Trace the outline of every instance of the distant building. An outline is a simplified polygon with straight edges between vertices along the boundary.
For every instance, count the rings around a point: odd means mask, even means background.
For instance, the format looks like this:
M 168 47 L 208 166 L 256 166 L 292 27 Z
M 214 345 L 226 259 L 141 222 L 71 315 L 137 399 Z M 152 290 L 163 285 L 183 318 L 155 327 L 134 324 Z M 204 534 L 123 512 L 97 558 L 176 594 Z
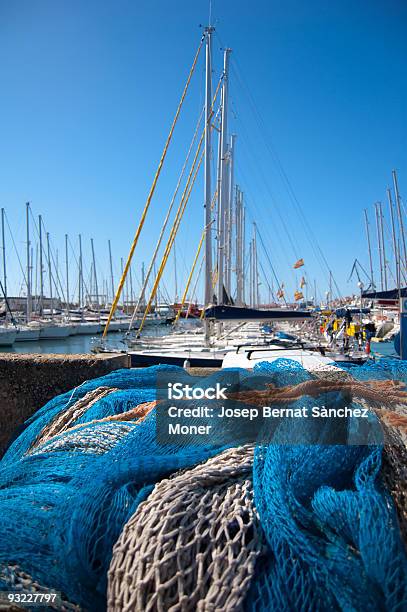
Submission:
M 27 300 L 26 296 L 17 296 L 19 297 L 12 296 L 8 296 L 7 299 L 10 309 L 14 312 L 26 312 L 27 304 Z M 58 298 L 54 298 L 51 302 L 51 299 L 47 297 L 42 297 L 42 306 L 44 310 L 48 310 L 52 307 L 57 310 L 62 309 L 62 301 Z M 33 311 L 37 308 L 40 300 L 39 296 L 32 296 L 32 307 Z M 5 305 L 4 300 L 0 300 L 0 310 L 5 309 Z

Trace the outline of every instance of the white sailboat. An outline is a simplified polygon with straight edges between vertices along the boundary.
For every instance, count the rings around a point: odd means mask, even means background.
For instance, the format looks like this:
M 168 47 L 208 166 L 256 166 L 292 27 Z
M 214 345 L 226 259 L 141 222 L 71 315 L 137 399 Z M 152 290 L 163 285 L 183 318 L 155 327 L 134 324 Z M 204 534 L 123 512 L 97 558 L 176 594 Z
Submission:
M 16 342 L 34 342 L 39 340 L 40 336 L 41 327 L 39 323 L 33 321 L 28 324 L 22 324 L 18 326 L 18 331 L 16 339 Z
M 0 346 L 3 347 L 12 347 L 16 339 L 18 332 L 16 328 L 12 327 L 0 327 Z

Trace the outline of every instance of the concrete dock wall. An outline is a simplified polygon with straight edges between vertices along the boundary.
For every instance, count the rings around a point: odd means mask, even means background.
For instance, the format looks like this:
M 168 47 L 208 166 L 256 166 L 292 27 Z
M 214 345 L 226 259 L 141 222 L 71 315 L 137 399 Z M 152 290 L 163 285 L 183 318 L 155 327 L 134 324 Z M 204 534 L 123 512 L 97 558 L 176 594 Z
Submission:
M 57 395 L 72 389 L 87 380 L 99 377 L 117 369 L 129 367 L 129 360 L 126 354 L 87 355 L 47 355 L 4 353 L 0 353 L 0 457 L 2 456 L 10 440 L 23 423 L 37 410 L 48 401 Z

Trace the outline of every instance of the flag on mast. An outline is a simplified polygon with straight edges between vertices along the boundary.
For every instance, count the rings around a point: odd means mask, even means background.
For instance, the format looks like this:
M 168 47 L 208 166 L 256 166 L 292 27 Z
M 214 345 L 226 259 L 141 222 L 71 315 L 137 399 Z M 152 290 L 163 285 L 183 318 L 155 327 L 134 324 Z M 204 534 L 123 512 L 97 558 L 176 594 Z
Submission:
M 284 284 L 283 282 L 277 292 L 277 297 L 280 299 L 284 298 L 285 293 L 284 290 Z
M 304 261 L 303 258 L 301 258 L 297 260 L 293 267 L 295 269 L 297 269 L 303 266 L 304 265 Z

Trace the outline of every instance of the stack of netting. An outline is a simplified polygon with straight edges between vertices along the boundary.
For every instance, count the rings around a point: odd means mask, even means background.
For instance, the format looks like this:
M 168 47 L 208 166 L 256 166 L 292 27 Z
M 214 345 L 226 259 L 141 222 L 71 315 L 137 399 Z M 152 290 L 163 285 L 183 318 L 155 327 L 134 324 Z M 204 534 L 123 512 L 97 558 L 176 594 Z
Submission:
M 41 588 L 61 592 L 66 602 L 61 609 L 108 610 L 398 610 L 407 609 L 407 566 L 400 526 L 405 527 L 406 392 L 407 368 L 400 361 L 361 367 L 345 375 L 346 392 L 339 391 L 338 380 L 319 380 L 292 362 L 282 361 L 259 365 L 253 373 L 234 371 L 236 387 L 248 403 L 260 406 L 266 394 L 274 406 L 315 405 L 321 397 L 335 403 L 346 402 L 351 389 L 353 403 L 372 406 L 372 419 L 380 418 L 385 427 L 385 445 L 354 443 L 360 434 L 351 418 L 340 424 L 341 444 L 337 444 L 328 425 L 313 419 L 280 423 L 255 449 L 252 444 L 233 443 L 229 424 L 222 418 L 208 444 L 158 444 L 156 436 L 157 374 L 166 372 L 187 383 L 192 379 L 180 368 L 163 366 L 138 370 L 123 370 L 86 383 L 71 392 L 55 398 L 35 414 L 0 462 L 0 589 L 28 592 Z M 229 372 L 222 371 L 198 383 L 208 387 L 227 381 Z M 293 430 L 300 429 L 300 443 L 293 445 Z

